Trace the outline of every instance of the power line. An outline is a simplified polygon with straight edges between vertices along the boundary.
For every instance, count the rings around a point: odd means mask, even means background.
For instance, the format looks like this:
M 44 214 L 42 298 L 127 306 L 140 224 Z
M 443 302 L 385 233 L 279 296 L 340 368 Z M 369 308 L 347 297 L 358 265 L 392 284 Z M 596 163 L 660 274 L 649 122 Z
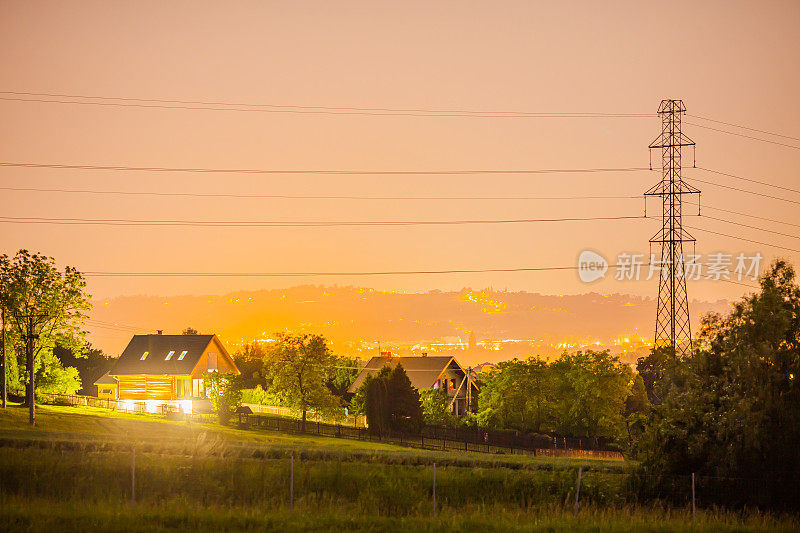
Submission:
M 367 196 L 345 195 L 274 195 L 207 193 L 168 193 L 153 191 L 136 191 L 81 189 L 62 189 L 19 187 L 0 187 L 0 190 L 20 192 L 65 193 L 82 194 L 115 195 L 174 197 L 262 199 L 335 200 L 390 201 L 458 201 L 462 200 L 479 201 L 581 200 L 609 199 L 613 200 L 634 199 L 640 200 L 642 196 L 611 196 L 597 195 L 553 196 L 506 196 L 498 197 L 486 196 L 482 197 L 474 196 Z M 755 215 L 743 212 L 715 207 L 704 203 L 701 208 L 728 213 L 791 226 L 800 227 L 800 224 Z M 689 205 L 699 205 L 691 202 L 685 202 Z
M 466 269 L 432 270 L 382 271 L 338 272 L 122 272 L 100 271 L 88 271 L 82 274 L 88 277 L 302 277 L 349 276 L 356 277 L 394 275 L 428 275 L 474 273 L 500 273 L 556 271 L 571 271 L 579 269 L 577 265 L 571 266 L 541 267 L 496 269 Z M 731 280 L 720 279 L 715 281 L 723 281 L 753 288 L 760 287 Z M 616 268 L 621 265 L 611 264 L 608 268 Z M 649 262 L 640 266 L 648 266 Z
M 761 241 L 749 239 L 735 235 L 719 232 L 714 231 L 702 228 L 686 226 L 690 229 L 726 237 L 732 238 L 738 240 L 762 245 L 794 252 L 800 252 L 800 249 L 796 249 L 777 245 Z
M 745 181 L 771 187 L 778 189 L 796 193 L 800 194 L 800 189 L 796 189 L 770 183 L 765 181 L 761 181 L 732 174 L 702 167 L 696 167 L 699 169 L 704 171 Z
M 800 227 L 800 224 L 798 224 L 781 220 L 764 217 L 742 212 L 731 210 L 719 208 L 707 205 L 703 205 L 702 207 L 704 211 L 708 209 L 715 211 L 717 211 L 744 216 L 761 220 L 777 223 L 788 225 L 796 227 Z M 691 205 L 695 206 L 700 204 L 698 204 L 687 202 L 687 205 Z
M 734 284 L 743 286 L 755 289 L 759 289 L 762 288 L 758 285 L 754 285 L 732 280 L 720 278 L 719 280 L 713 280 L 716 281 L 721 281 Z
M 0 186 L 0 190 L 20 192 L 66 193 L 81 194 L 148 196 L 171 197 L 224 198 L 259 199 L 338 200 L 389 201 L 487 201 L 582 200 L 609 199 L 613 200 L 634 199 L 640 200 L 641 196 L 615 196 L 593 195 L 557 196 L 505 196 L 499 197 L 485 196 L 481 197 L 475 196 L 367 196 L 345 195 L 275 195 L 208 193 L 168 193 L 152 191 L 133 191 L 111 190 L 81 189 L 65 189 L 14 187 L 4 187 Z M 755 215 L 748 213 L 715 207 L 705 204 L 701 206 L 705 210 L 712 210 L 798 227 L 800 224 Z M 685 202 L 689 205 L 699 205 L 689 202 Z
M 773 132 L 754 128 L 745 126 L 738 124 L 717 120 L 702 116 L 689 114 L 688 117 L 690 117 L 716 123 L 748 130 L 784 138 L 800 141 L 800 137 L 795 137 Z
M 703 215 L 703 218 L 719 221 L 739 226 L 757 230 L 774 234 L 795 239 L 800 239 L 800 236 L 786 233 L 779 232 L 765 228 L 750 225 L 726 219 Z
M 348 276 L 358 277 L 364 276 L 403 275 L 425 275 L 448 274 L 477 273 L 499 273 L 522 272 L 557 271 L 577 270 L 578 265 L 571 266 L 541 267 L 506 268 L 486 269 L 463 269 L 429 270 L 383 271 L 343 272 L 128 272 L 88 271 L 83 273 L 84 276 L 97 277 L 305 277 Z
M 176 109 L 198 111 L 230 111 L 250 113 L 277 113 L 307 115 L 348 115 L 394 117 L 426 117 L 459 118 L 614 118 L 649 117 L 653 115 L 630 113 L 520 113 L 496 114 L 472 112 L 466 113 L 430 112 L 384 111 L 373 110 L 366 108 L 362 110 L 342 111 L 333 111 L 320 108 L 272 108 L 250 107 L 217 107 L 205 105 L 186 105 L 159 103 L 144 103 L 100 101 L 59 100 L 36 98 L 22 98 L 2 96 L 0 100 L 18 102 L 30 102 L 44 104 L 67 104 L 114 107 L 156 109 Z
M 640 219 L 645 217 L 639 216 L 579 217 L 572 217 L 541 219 L 448 220 L 410 221 L 241 221 L 237 222 L 219 221 L 184 220 L 145 220 L 123 219 L 90 219 L 68 218 L 23 217 L 0 217 L 0 223 L 50 224 L 69 225 L 147 226 L 178 226 L 201 227 L 335 227 L 358 226 L 396 226 L 502 224 L 569 222 Z
M 685 124 L 718 132 L 724 133 L 730 135 L 737 136 L 750 139 L 782 146 L 795 149 L 800 150 L 800 146 L 784 143 L 776 141 L 753 136 L 712 127 L 690 122 L 686 122 Z
M 123 166 L 84 165 L 32 163 L 0 162 L 0 167 L 37 168 L 91 170 L 116 171 L 208 173 L 259 174 L 274 174 L 278 175 L 301 174 L 346 175 L 473 175 L 488 174 L 559 174 L 580 173 L 653 171 L 647 167 L 597 168 L 561 169 L 490 169 L 432 170 L 369 170 L 295 169 L 238 169 L 175 167 L 145 167 Z
M 299 195 L 277 194 L 244 194 L 167 192 L 145 191 L 102 190 L 94 189 L 64 189 L 21 187 L 6 187 L 0 186 L 0 190 L 20 192 L 69 193 L 80 194 L 119 195 L 177 197 L 218 198 L 269 199 L 293 199 L 328 200 L 373 200 L 410 201 L 445 200 L 451 201 L 468 200 L 474 200 L 478 201 L 487 200 L 496 201 L 515 200 L 576 200 L 599 199 L 641 199 L 641 196 L 616 196 L 594 195 L 559 196 L 419 196 L 372 196 L 350 195 Z
M 136 333 L 142 331 L 148 331 L 145 329 L 133 328 L 110 326 L 105 324 L 101 324 L 95 323 L 91 321 L 86 321 L 87 325 L 93 328 L 99 328 L 121 333 Z
M 48 98 L 39 98 L 10 96 L 0 97 L 1 101 L 14 101 L 36 103 L 66 104 L 136 108 L 246 112 L 270 113 L 335 115 L 392 116 L 473 118 L 613 118 L 652 117 L 652 114 L 624 113 L 600 113 L 590 112 L 586 113 L 542 112 L 502 112 L 411 110 L 380 108 L 360 108 L 313 106 L 283 106 L 264 104 L 250 104 L 216 103 L 192 101 L 79 96 L 75 95 L 48 95 Z M 62 100 L 54 98 L 91 98 L 96 100 Z M 14 94 L 7 92 L 0 92 L 0 94 Z
M 790 199 L 766 194 L 750 190 L 722 184 L 716 182 L 708 181 L 697 178 L 692 178 L 692 180 L 697 182 L 727 189 L 745 193 L 753 195 L 795 204 L 800 204 L 800 201 Z
M 96 319 L 90 319 L 92 318 L 88 319 L 87 318 L 87 322 L 91 322 L 104 325 L 123 328 L 135 330 L 148 330 L 152 328 L 147 328 L 139 326 L 126 324 L 122 324 L 118 322 L 112 322 L 104 321 Z

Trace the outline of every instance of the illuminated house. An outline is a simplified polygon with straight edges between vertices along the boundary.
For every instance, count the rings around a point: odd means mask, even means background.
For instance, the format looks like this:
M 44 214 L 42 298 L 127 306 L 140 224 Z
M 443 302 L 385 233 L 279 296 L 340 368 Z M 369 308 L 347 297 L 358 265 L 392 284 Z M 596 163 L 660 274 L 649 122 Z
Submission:
M 415 356 L 393 357 L 390 352 L 381 352 L 381 356 L 372 357 L 347 391 L 353 394 L 360 387 L 367 375 L 374 375 L 385 366 L 393 367 L 400 363 L 406 372 L 413 387 L 420 391 L 428 389 L 440 389 L 445 391 L 450 399 L 449 407 L 454 415 L 461 416 L 468 411 L 473 411 L 478 394 L 478 387 L 470 373 L 464 370 L 462 366 L 451 356 Z
M 145 406 L 146 410 L 153 411 L 166 403 L 189 413 L 192 409 L 192 400 L 205 399 L 204 376 L 212 372 L 241 374 L 233 360 L 216 335 L 134 335 L 109 375 L 117 381 L 117 398 L 126 404 Z

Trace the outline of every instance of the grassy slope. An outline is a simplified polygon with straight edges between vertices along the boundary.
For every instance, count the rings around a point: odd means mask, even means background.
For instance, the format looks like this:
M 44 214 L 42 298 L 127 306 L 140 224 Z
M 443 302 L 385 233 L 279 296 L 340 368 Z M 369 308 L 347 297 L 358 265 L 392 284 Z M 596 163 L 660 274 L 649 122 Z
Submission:
M 100 408 L 48 406 L 37 407 L 36 428 L 28 426 L 27 410 L 18 406 L 12 406 L 4 410 L 0 409 L 0 437 L 19 439 L 106 440 L 124 443 L 157 443 L 165 448 L 201 442 L 243 446 L 250 448 L 266 448 L 273 452 L 302 453 L 314 456 L 364 458 L 393 462 L 442 463 L 454 462 L 479 466 L 546 467 L 593 466 L 604 469 L 621 469 L 624 463 L 618 460 L 606 459 L 582 459 L 535 457 L 526 455 L 486 454 L 474 452 L 445 452 L 414 449 L 381 443 L 310 435 L 297 435 L 266 431 L 242 430 L 210 423 L 198 424 L 166 420 L 156 415 L 119 413 Z

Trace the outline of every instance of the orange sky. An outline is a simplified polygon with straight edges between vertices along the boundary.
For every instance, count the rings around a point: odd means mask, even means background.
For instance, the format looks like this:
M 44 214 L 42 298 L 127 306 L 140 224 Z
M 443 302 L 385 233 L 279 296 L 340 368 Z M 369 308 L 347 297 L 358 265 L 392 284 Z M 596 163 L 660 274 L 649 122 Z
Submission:
M 665 3 L 423 2 L 134 2 L 6 2 L 0 3 L 0 90 L 142 98 L 242 102 L 279 105 L 574 112 L 655 113 L 662 98 L 682 98 L 690 113 L 800 137 L 799 4 L 795 2 L 675 2 Z M 647 144 L 660 132 L 659 118 L 502 118 L 321 115 L 108 107 L 0 100 L 0 161 L 139 166 L 290 169 L 538 169 L 648 166 Z M 612 257 L 621 251 L 645 252 L 658 223 L 647 219 L 531 225 L 380 228 L 141 228 L 0 224 L 0 252 L 11 253 L 24 246 L 86 271 L 338 271 L 501 268 L 573 265 L 581 249 L 590 248 Z M 362 201 L 133 197 L 1 191 L 2 216 L 219 220 L 369 220 L 587 217 L 641 214 L 642 200 L 518 201 Z M 659 179 L 658 173 L 495 176 L 396 176 L 222 175 L 0 168 L 0 186 L 204 193 L 515 196 L 638 195 Z M 128 294 L 198 294 L 312 283 L 339 283 L 409 291 L 489 286 L 553 294 L 598 291 L 655 295 L 655 282 L 622 283 L 609 280 L 587 287 L 570 273 L 469 274 L 425 277 L 233 279 L 91 278 L 89 290 L 100 297 Z M 698 165 L 797 189 L 800 151 L 685 125 L 684 131 L 697 142 Z M 799 223 L 797 205 L 700 184 L 704 204 Z M 761 252 L 769 259 L 779 254 L 798 262 L 799 254 L 695 231 L 699 252 Z M 691 219 L 690 225 L 800 249 L 798 240 L 714 221 Z M 709 300 L 737 297 L 745 289 L 730 283 L 690 283 L 690 297 Z M 685 175 L 798 200 L 800 196 L 687 168 Z M 725 214 L 738 221 L 796 235 L 796 227 Z

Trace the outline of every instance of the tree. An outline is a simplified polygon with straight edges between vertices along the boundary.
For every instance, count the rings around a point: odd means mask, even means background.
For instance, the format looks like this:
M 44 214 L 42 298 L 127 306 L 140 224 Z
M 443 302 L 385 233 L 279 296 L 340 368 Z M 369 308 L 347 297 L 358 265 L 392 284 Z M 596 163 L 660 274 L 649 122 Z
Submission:
M 252 389 L 258 386 L 265 387 L 266 383 L 264 379 L 264 358 L 268 354 L 262 343 L 256 342 L 245 344 L 242 349 L 236 352 L 233 356 L 234 361 L 242 376 L 244 387 L 248 389 Z
M 618 356 L 613 356 L 607 351 L 586 350 L 571 354 L 565 353 L 550 366 L 556 377 L 556 385 L 558 430 L 562 433 L 576 435 L 585 435 L 592 438 L 603 436 L 613 437 L 622 433 L 624 425 L 623 409 L 633 384 L 633 373 L 630 367 L 620 361 Z
M 477 419 L 480 426 L 502 429 L 515 429 L 526 432 L 539 432 L 553 429 L 555 422 L 554 375 L 546 362 L 535 357 L 522 361 L 516 359 L 499 363 L 493 372 L 487 376 L 478 398 L 478 410 Z
M 429 425 L 446 426 L 454 425 L 455 419 L 449 407 L 450 400 L 446 392 L 442 389 L 428 389 L 420 392 L 420 396 L 424 422 Z
M 796 481 L 800 475 L 800 456 L 797 452 L 797 444 L 800 440 L 800 289 L 795 282 L 795 272 L 788 263 L 778 260 L 760 280 L 761 290 L 738 301 L 727 316 L 707 315 L 702 321 L 698 347 L 689 355 L 667 361 L 663 377 L 665 395 L 661 404 L 654 407 L 651 421 L 640 442 L 641 467 L 647 478 L 655 480 L 693 473 L 708 477 L 708 484 L 726 478 L 706 493 L 709 503 L 796 509 L 800 500 L 800 490 Z M 731 478 L 747 478 L 747 490 L 730 490 Z
M 234 373 L 228 373 L 222 374 L 218 372 L 212 372 L 204 376 L 204 383 L 206 394 L 210 401 L 214 410 L 217 414 L 221 424 L 226 425 L 241 404 L 242 398 L 242 381 L 241 376 Z
M 56 344 L 75 350 L 82 346 L 86 333 L 82 328 L 86 313 L 91 307 L 89 296 L 85 290 L 86 283 L 82 275 L 77 269 L 67 266 L 62 273 L 57 269 L 53 258 L 21 250 L 12 258 L 5 255 L 0 256 L 0 304 L 4 309 L 11 328 L 9 334 L 13 343 L 20 346 L 30 340 L 30 360 L 26 361 L 29 373 L 25 378 L 27 401 L 31 410 L 30 422 L 34 422 L 34 385 L 31 381 L 38 369 L 44 366 L 43 374 L 52 374 L 51 368 L 58 359 L 51 356 Z
M 270 391 L 279 394 L 282 399 L 283 404 L 302 413 L 302 422 L 301 429 L 305 432 L 307 415 L 309 410 L 324 414 L 341 415 L 341 400 L 333 395 L 325 384 L 325 377 L 330 374 L 335 360 L 322 336 L 305 334 L 301 335 L 278 333 L 276 344 L 270 349 L 264 360 L 266 379 Z
M 645 429 L 648 415 L 651 405 L 643 379 L 641 375 L 635 374 L 633 381 L 631 391 L 624 405 L 624 416 L 626 432 L 625 444 L 628 452 L 636 454 L 638 441 Z
M 351 405 L 356 412 L 364 415 L 371 432 L 380 434 L 389 429 L 389 410 L 387 406 L 388 401 L 387 396 L 388 391 L 387 387 L 388 379 L 391 369 L 387 364 L 375 375 L 367 374 L 361 385 L 357 390 L 352 401 Z
M 77 392 L 80 394 L 91 395 L 97 391 L 94 388 L 94 382 L 113 367 L 115 360 L 107 357 L 102 350 L 95 348 L 87 342 L 77 353 L 60 345 L 54 347 L 53 354 L 64 368 L 73 367 L 76 369 L 80 377 L 80 384 L 82 386 Z M 42 387 L 42 379 L 37 374 L 36 383 Z M 49 392 L 56 392 L 55 390 L 51 390 L 43 389 Z
M 651 403 L 660 403 L 663 397 L 665 391 L 661 390 L 663 384 L 662 380 L 667 363 L 672 354 L 671 347 L 663 347 L 653 348 L 646 357 L 640 357 L 637 361 L 637 371 L 643 382 L 648 398 Z
M 387 389 L 388 402 L 390 407 L 389 412 L 390 428 L 396 431 L 411 433 L 417 433 L 421 430 L 423 422 L 423 415 L 419 392 L 413 387 L 407 373 L 399 362 L 389 374 Z
M 352 404 L 355 409 L 366 416 L 370 431 L 380 434 L 387 430 L 411 433 L 419 432 L 423 423 L 423 415 L 419 392 L 413 387 L 402 365 L 398 363 L 393 369 L 387 365 L 374 375 L 368 375 L 356 393 Z
M 348 390 L 359 374 L 362 367 L 362 364 L 358 358 L 340 357 L 335 357 L 335 363 L 325 381 L 326 385 L 335 396 L 345 399 L 348 397 Z

